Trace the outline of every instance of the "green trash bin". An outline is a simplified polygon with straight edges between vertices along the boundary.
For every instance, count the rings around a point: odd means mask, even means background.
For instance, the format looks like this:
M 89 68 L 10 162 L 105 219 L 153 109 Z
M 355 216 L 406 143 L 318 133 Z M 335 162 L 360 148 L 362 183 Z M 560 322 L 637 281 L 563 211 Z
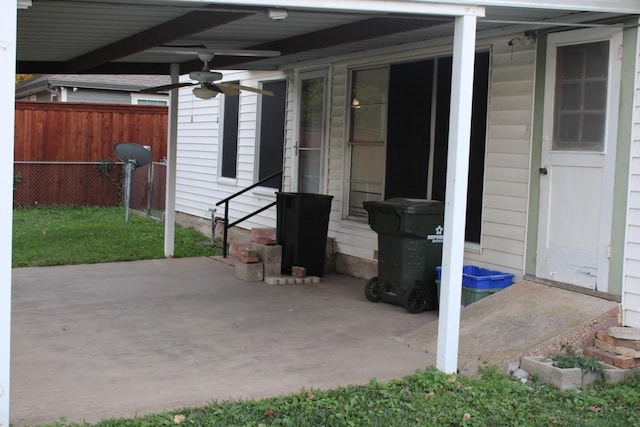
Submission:
M 436 282 L 437 276 L 436 267 L 441 265 L 443 236 L 444 202 L 419 199 L 395 198 L 382 201 L 370 201 L 362 203 L 369 214 L 369 225 L 378 235 L 378 276 L 370 279 L 365 286 L 365 295 L 370 302 L 385 302 L 403 306 L 411 313 L 417 313 L 427 310 L 434 310 L 438 308 L 438 300 Z

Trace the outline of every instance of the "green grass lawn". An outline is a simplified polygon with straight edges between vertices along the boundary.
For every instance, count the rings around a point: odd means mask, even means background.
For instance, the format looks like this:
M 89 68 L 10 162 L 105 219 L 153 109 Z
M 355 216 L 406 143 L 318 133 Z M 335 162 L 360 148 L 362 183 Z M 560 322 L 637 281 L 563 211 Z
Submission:
M 125 222 L 125 210 L 121 207 L 81 207 L 60 206 L 29 209 L 15 209 L 13 216 L 13 250 L 12 267 L 43 266 L 108 262 L 164 258 L 164 225 L 152 219 L 131 213 L 128 222 Z M 209 256 L 219 254 L 219 249 L 215 249 L 210 246 L 210 239 L 190 228 L 175 227 L 175 257 Z
M 640 426 L 640 377 L 636 376 L 621 384 L 596 386 L 579 391 L 560 392 L 552 387 L 534 382 L 524 384 L 489 366 L 480 378 L 461 377 L 444 374 L 431 367 L 408 377 L 384 383 L 371 380 L 367 386 L 352 386 L 329 390 L 303 390 L 295 394 L 256 401 L 216 402 L 203 407 L 184 409 L 126 419 L 110 419 L 94 424 L 99 427 L 220 426 L 293 426 L 297 427 L 316 426 L 375 426 L 386 427 L 399 426 L 586 426 L 601 427 Z M 14 267 L 72 264 L 163 258 L 164 225 L 152 219 L 132 214 L 128 223 L 124 219 L 124 208 L 48 207 L 14 211 L 13 258 Z M 176 227 L 175 257 L 216 255 L 218 250 L 208 246 L 209 239 L 194 230 Z M 88 426 L 60 420 L 46 427 Z
M 178 425 L 200 427 L 229 426 L 290 426 L 294 427 L 319 426 L 405 427 L 472 426 L 562 426 L 623 427 L 640 425 L 640 377 L 635 377 L 617 386 L 603 385 L 582 390 L 560 393 L 554 388 L 534 383 L 524 384 L 492 368 L 487 368 L 480 379 L 443 374 L 432 367 L 402 379 L 382 383 L 372 380 L 365 386 L 350 386 L 328 391 L 304 390 L 292 395 L 253 401 L 213 403 L 201 408 L 184 409 L 126 419 L 110 419 L 94 424 L 100 427 L 149 427 Z M 47 427 L 73 426 L 89 426 L 61 421 Z

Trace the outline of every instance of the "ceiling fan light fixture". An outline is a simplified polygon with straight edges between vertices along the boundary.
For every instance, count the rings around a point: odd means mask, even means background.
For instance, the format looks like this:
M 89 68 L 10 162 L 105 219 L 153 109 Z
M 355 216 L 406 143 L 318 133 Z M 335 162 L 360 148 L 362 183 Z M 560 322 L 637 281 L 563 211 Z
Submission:
M 206 100 L 211 99 L 217 96 L 218 92 L 210 90 L 206 88 L 198 86 L 199 87 L 195 87 L 192 91 L 195 97 Z
M 288 16 L 288 11 L 285 9 L 268 9 L 268 15 L 270 19 L 275 20 L 283 20 L 287 18 Z

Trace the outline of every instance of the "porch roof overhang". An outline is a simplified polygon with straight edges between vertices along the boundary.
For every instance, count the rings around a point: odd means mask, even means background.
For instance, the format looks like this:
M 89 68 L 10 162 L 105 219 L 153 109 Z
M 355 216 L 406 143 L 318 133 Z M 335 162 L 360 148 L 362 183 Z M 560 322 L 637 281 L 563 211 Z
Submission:
M 455 372 L 459 326 L 460 286 L 449 286 L 453 273 L 461 270 L 464 235 L 464 213 L 467 169 L 473 51 L 477 32 L 522 29 L 537 30 L 557 27 L 617 23 L 630 15 L 640 15 L 640 3 L 636 0 L 441 0 L 225 0 L 20 0 L 0 1 L 0 114 L 9 123 L 1 129 L 0 139 L 8 141 L 14 138 L 14 72 L 34 74 L 169 74 L 176 83 L 179 75 L 200 68 L 201 62 L 194 57 L 197 50 L 208 49 L 219 52 L 211 65 L 216 69 L 268 69 L 289 68 L 301 63 L 432 39 L 453 40 L 453 78 L 455 91 L 452 95 L 443 264 L 443 287 L 438 348 L 438 367 Z M 13 148 L 11 144 L 0 144 L 0 180 L 7 190 L 0 193 L 0 216 L 6 223 L 0 227 L 0 322 L 0 425 L 9 425 L 10 316 L 11 312 L 11 227 L 12 194 Z M 175 165 L 177 106 L 177 91 L 172 91 L 169 130 L 169 166 L 167 182 L 167 207 L 175 206 Z M 228 55 L 224 51 L 240 49 L 277 50 L 281 55 L 273 57 L 252 57 Z M 269 19 L 269 9 L 286 9 L 287 19 Z M 168 214 L 166 235 L 172 236 L 173 218 Z M 171 251 L 165 239 L 165 254 Z M 454 360 L 444 360 L 451 354 Z
M 25 74 L 170 74 L 170 64 L 179 64 L 179 73 L 183 74 L 201 68 L 196 52 L 205 48 L 218 53 L 211 64 L 214 69 L 245 69 L 266 70 L 288 67 L 298 63 L 427 40 L 453 37 L 453 17 L 465 15 L 478 16 L 477 31 L 503 30 L 525 22 L 530 29 L 546 29 L 564 24 L 588 25 L 605 20 L 610 23 L 627 14 L 640 14 L 640 4 L 635 0 L 585 1 L 449 0 L 434 1 L 424 0 L 333 0 L 300 2 L 296 0 L 230 0 L 218 1 L 164 0 L 110 0 L 34 0 L 30 8 L 17 10 L 17 72 Z M 281 53 L 275 57 L 229 56 L 229 50 L 274 50 Z M 271 9 L 286 10 L 286 19 L 269 19 Z

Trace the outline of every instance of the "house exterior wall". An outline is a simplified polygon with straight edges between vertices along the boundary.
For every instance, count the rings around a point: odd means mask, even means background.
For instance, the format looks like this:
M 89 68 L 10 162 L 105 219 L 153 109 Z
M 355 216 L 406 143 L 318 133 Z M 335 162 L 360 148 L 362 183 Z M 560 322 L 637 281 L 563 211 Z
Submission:
M 491 53 L 487 139 L 486 148 L 483 223 L 481 244 L 468 247 L 465 253 L 465 262 L 477 264 L 522 276 L 525 250 L 526 220 L 528 194 L 535 62 L 535 45 L 525 45 L 509 46 L 509 42 L 515 35 L 478 41 L 478 49 L 490 49 Z M 345 142 L 347 121 L 345 110 L 349 67 L 402 61 L 404 57 L 426 57 L 450 53 L 440 46 L 402 54 L 379 55 L 334 65 L 330 115 L 331 123 L 328 154 L 328 191 L 334 198 L 329 234 L 336 238 L 336 249 L 338 253 L 374 260 L 377 247 L 377 236 L 366 223 L 342 219 L 342 205 L 344 201 Z
M 178 144 L 176 188 L 176 210 L 188 215 L 201 218 L 211 218 L 211 210 L 217 202 L 254 183 L 257 147 L 256 143 L 259 115 L 258 95 L 245 91 L 240 94 L 239 110 L 237 172 L 235 179 L 219 177 L 221 148 L 217 141 L 222 137 L 221 114 L 224 99 L 222 95 L 210 100 L 202 100 L 194 97 L 188 87 L 180 91 L 178 125 Z M 275 200 L 274 189 L 257 188 L 233 200 L 229 206 L 229 215 L 232 221 L 241 217 Z M 286 75 L 280 71 L 268 72 L 225 72 L 225 80 L 231 81 L 240 80 L 242 85 L 258 87 L 260 82 L 285 79 Z M 275 208 L 271 208 L 242 224 L 242 228 L 261 227 L 275 227 Z M 223 216 L 224 206 L 218 206 L 216 216 Z
M 124 104 L 131 104 L 131 96 L 129 92 L 100 90 L 82 89 L 73 90 L 72 88 L 67 88 L 66 93 L 66 102 L 84 102 L 101 103 Z
M 624 325 L 633 327 L 640 328 L 640 31 L 637 36 L 636 51 L 632 53 L 636 57 L 635 76 L 633 90 L 634 94 L 631 139 L 632 139 L 628 205 L 625 250 L 625 258 L 622 303 Z
M 464 261 L 514 273 L 521 278 L 523 272 L 531 138 L 531 129 L 535 64 L 535 45 L 509 44 L 514 35 L 478 40 L 478 49 L 491 50 L 491 63 L 485 169 L 485 188 L 481 244 L 468 247 Z M 221 96 L 207 102 L 193 98 L 188 88 L 181 91 L 178 133 L 177 210 L 196 217 L 209 218 L 216 202 L 254 183 L 256 164 L 256 135 L 259 124 L 258 97 L 251 93 L 242 92 L 240 102 L 237 179 L 218 178 L 219 131 Z M 328 96 L 328 113 L 329 127 L 325 156 L 327 193 L 334 197 L 330 217 L 329 236 L 335 238 L 337 253 L 375 262 L 377 251 L 377 235 L 367 223 L 344 219 L 346 155 L 348 75 L 351 67 L 400 62 L 451 54 L 451 44 L 441 42 L 432 46 L 423 45 L 406 51 L 397 49 L 330 61 L 330 88 Z M 288 84 L 287 117 L 283 190 L 292 191 L 293 155 L 295 137 L 294 84 Z M 259 188 L 240 197 L 230 205 L 230 219 L 236 219 L 274 200 L 273 191 Z M 286 77 L 286 73 L 225 73 L 225 80 L 240 80 L 243 85 L 257 85 L 261 82 Z M 275 225 L 275 210 L 271 209 L 241 225 L 244 228 Z M 222 217 L 222 205 L 216 215 Z

